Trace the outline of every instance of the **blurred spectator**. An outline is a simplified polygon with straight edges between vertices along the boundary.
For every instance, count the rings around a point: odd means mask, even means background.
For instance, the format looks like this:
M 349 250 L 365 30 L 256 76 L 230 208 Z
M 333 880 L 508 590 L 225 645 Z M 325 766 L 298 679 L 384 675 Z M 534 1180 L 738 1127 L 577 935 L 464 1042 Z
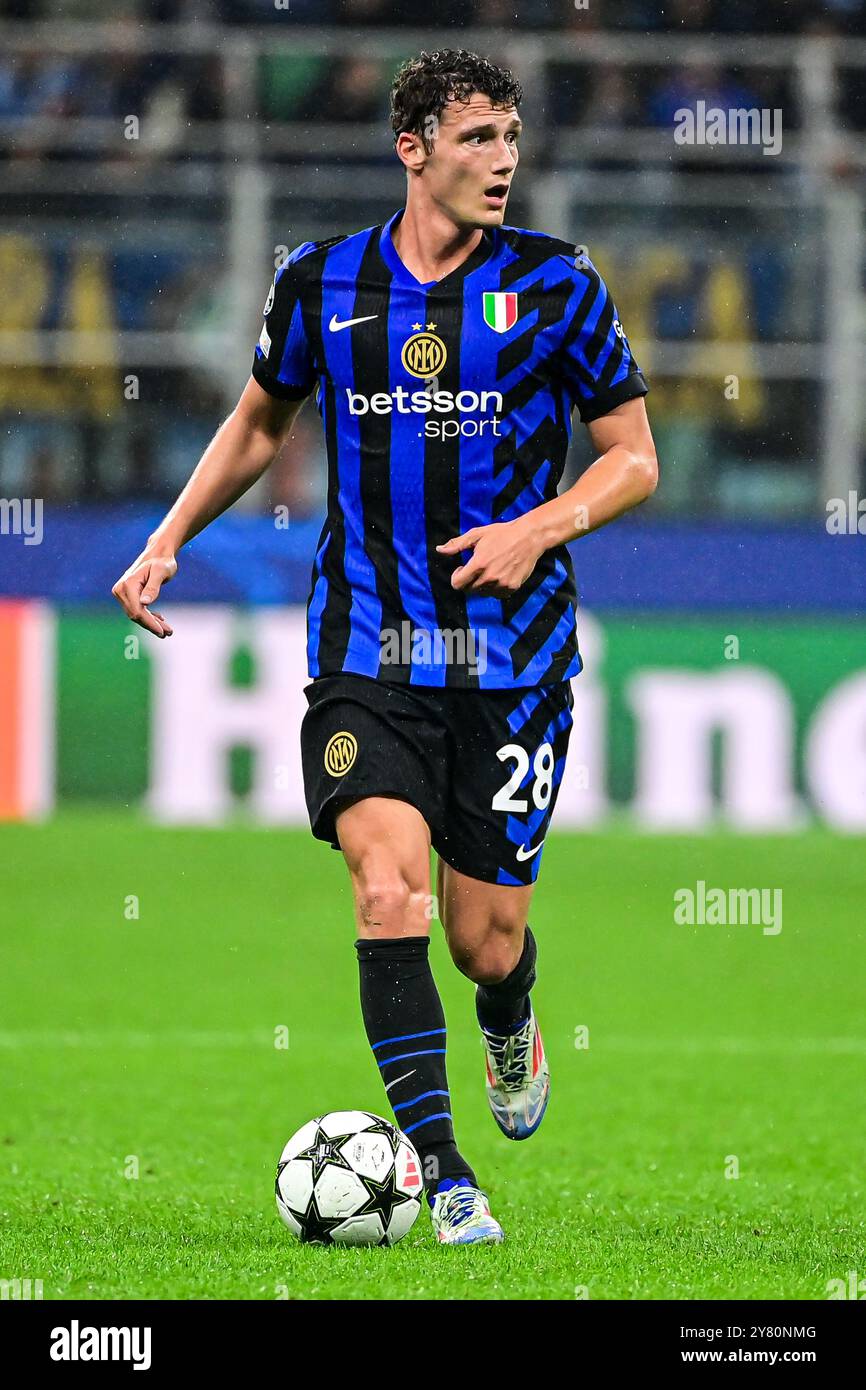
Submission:
M 512 0 L 477 0 L 473 22 L 481 26 L 488 26 L 505 29 L 514 27 L 518 21 L 517 7 Z
M 621 132 L 624 138 L 618 142 L 620 149 L 628 147 L 628 131 L 642 124 L 639 86 L 633 75 L 616 66 L 594 67 L 587 83 L 588 95 L 580 122 L 574 157 L 582 166 L 595 171 L 620 171 L 636 167 L 636 163 L 625 163 L 604 146 L 595 152 L 593 146 L 593 132 L 603 131 L 607 135 L 614 132 Z
M 308 94 L 300 104 L 297 119 L 360 124 L 374 123 L 385 119 L 387 111 L 387 96 L 389 77 L 380 63 L 367 58 L 354 58 L 338 62 Z
M 84 67 L 81 61 L 71 55 L 61 58 L 38 53 L 25 53 L 0 57 L 0 116 L 15 121 L 40 116 L 60 116 L 75 113 L 84 84 L 82 79 Z
M 386 25 L 392 21 L 391 10 L 393 0 L 339 0 L 334 15 L 334 23 L 360 28 L 376 25 Z
M 325 81 L 329 64 L 326 58 L 313 55 L 287 55 L 280 53 L 266 53 L 260 61 L 259 78 L 261 113 L 266 120 L 287 121 L 301 119 L 301 110 L 309 109 L 311 93 Z M 315 115 L 306 119 L 316 119 Z
M 643 124 L 639 83 L 635 73 L 619 66 L 555 65 L 551 67 L 551 94 L 554 125 L 570 127 L 581 126 L 621 130 Z
M 650 122 L 657 126 L 673 128 L 677 111 L 684 108 L 694 109 L 698 100 L 705 101 L 707 109 L 717 107 L 722 109 L 751 108 L 759 104 L 756 93 L 727 74 L 714 64 L 707 62 L 690 64 L 664 74 L 650 101 L 647 114 Z

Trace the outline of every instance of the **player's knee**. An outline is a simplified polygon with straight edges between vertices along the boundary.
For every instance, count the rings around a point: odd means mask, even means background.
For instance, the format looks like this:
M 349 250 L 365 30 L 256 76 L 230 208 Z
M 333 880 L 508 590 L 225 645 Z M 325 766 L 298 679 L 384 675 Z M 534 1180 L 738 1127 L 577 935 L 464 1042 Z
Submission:
M 467 972 L 474 983 L 487 986 L 499 984 L 511 974 L 519 959 L 520 951 L 516 952 L 505 943 L 497 942 L 485 946 L 477 955 L 472 964 L 472 972 Z
M 413 890 L 405 875 L 398 868 L 359 875 L 355 883 L 356 902 L 361 926 L 369 936 L 382 936 L 401 935 L 411 928 L 423 931 L 427 925 L 424 921 L 424 895 Z

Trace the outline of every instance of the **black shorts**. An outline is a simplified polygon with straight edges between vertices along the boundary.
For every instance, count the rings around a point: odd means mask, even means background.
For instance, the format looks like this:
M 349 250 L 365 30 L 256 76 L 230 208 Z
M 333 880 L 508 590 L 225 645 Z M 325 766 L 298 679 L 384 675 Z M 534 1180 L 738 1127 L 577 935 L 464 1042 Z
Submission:
M 569 681 L 536 688 L 484 691 L 396 685 L 357 675 L 328 675 L 316 679 L 304 689 L 309 706 L 302 723 L 301 746 L 306 800 L 313 834 L 338 848 L 334 819 L 335 803 L 343 798 L 394 796 L 417 807 L 430 829 L 432 845 L 441 859 L 460 872 L 485 882 L 525 886 L 536 880 L 544 842 L 561 781 L 572 722 L 573 698 Z

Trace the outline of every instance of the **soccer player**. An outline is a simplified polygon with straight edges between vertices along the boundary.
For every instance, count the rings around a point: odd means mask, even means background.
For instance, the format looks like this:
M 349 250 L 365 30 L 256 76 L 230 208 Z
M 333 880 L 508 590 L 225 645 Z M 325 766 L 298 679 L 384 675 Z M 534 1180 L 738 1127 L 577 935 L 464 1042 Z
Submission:
M 526 919 L 563 770 L 572 719 L 571 678 L 579 672 L 573 570 L 566 544 L 619 516 L 654 492 L 658 469 L 643 399 L 647 390 L 607 288 L 582 249 L 546 234 L 505 225 L 505 209 L 518 165 L 521 89 L 512 75 L 471 52 L 447 50 L 407 61 L 391 89 L 395 149 L 408 178 L 406 204 L 382 225 L 297 247 L 273 279 L 249 382 L 173 507 L 113 591 L 129 617 L 162 639 L 173 630 L 151 605 L 177 570 L 176 552 L 264 473 L 313 387 L 326 438 L 329 473 L 327 514 L 314 560 L 308 611 L 309 700 L 301 735 L 305 790 L 313 834 L 343 851 L 354 892 L 363 1022 L 395 1119 L 420 1152 L 435 1234 L 445 1244 L 500 1241 L 503 1233 L 454 1134 L 447 1077 L 445 1019 L 428 960 L 431 904 L 430 848 L 438 853 L 437 904 L 453 962 L 476 986 L 476 1011 L 486 1050 L 486 1091 L 493 1118 L 506 1138 L 521 1141 L 536 1133 L 549 1099 L 549 1070 L 531 1001 L 537 945 Z M 571 488 L 558 495 L 575 406 L 598 457 Z

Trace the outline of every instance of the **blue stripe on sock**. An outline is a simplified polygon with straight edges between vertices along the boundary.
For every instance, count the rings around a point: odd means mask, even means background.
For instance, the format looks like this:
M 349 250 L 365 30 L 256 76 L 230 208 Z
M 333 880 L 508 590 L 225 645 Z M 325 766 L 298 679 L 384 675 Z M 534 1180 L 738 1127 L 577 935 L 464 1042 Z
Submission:
M 434 1096 L 450 1096 L 449 1090 L 431 1090 L 398 1105 L 391 1106 L 394 1112 L 405 1109 L 427 1098 Z
M 523 1029 L 529 1021 L 531 1016 L 531 1012 L 518 1022 L 510 1025 L 493 1028 L 481 1023 L 482 1032 L 491 1037 L 502 1037 L 509 1036 Z
M 420 1120 L 405 1128 L 402 1132 L 407 1135 L 423 1125 L 438 1119 L 446 1118 L 451 1120 L 452 1116 L 450 1112 L 439 1112 L 439 1113 L 428 1116 Z
M 429 1049 L 406 1054 L 402 1054 L 386 1059 L 378 1064 L 380 1070 L 393 1062 L 400 1061 L 409 1058 L 427 1055 L 433 1055 L 437 1054 L 441 1055 L 445 1054 L 446 1049 Z
M 404 1035 L 383 1040 L 372 1045 L 372 1049 L 375 1050 L 390 1043 L 411 1040 L 431 1036 L 435 1034 L 442 1033 L 446 1031 L 444 1027 L 408 1035 Z

